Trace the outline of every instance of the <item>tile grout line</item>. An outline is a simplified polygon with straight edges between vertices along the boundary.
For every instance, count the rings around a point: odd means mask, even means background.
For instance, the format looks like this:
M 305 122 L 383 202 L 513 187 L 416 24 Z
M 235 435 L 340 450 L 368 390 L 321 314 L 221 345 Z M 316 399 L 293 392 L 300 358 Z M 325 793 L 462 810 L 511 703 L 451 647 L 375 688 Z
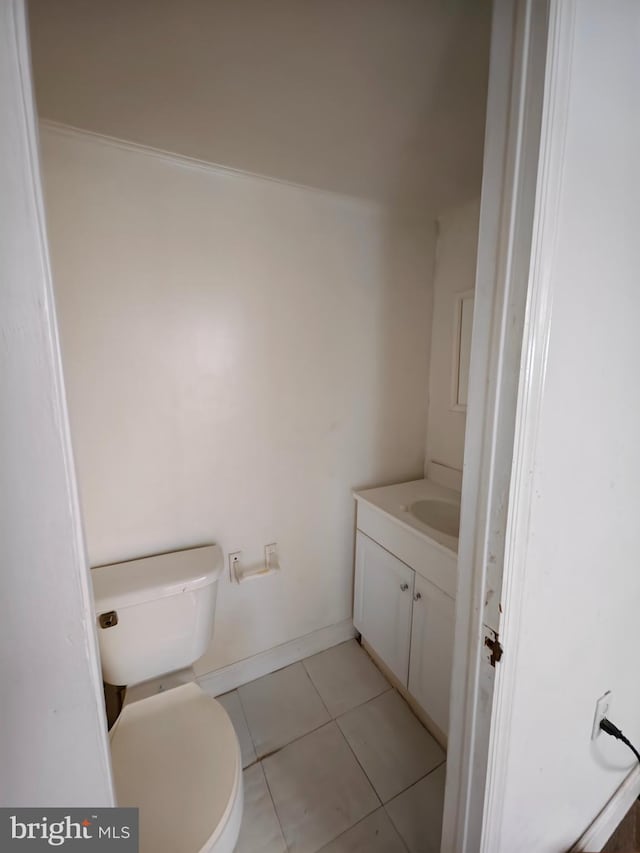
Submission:
M 263 757 L 269 758 L 305 737 L 314 733 L 327 726 L 334 724 L 345 742 L 349 750 L 353 755 L 358 765 L 362 771 L 371 788 L 378 803 L 373 809 L 337 836 L 327 842 L 327 846 L 362 821 L 368 817 L 380 808 L 384 808 L 384 804 L 381 800 L 376 790 L 364 769 L 353 752 L 344 734 L 337 723 L 337 719 L 331 719 L 322 725 L 317 727 L 306 734 L 295 739 L 289 743 Z M 267 773 L 263 765 L 263 772 L 279 824 L 280 824 L 283 836 L 287 845 L 287 850 L 289 850 L 285 834 L 284 833 L 276 805 L 269 785 Z M 262 765 L 264 759 L 261 758 L 257 761 Z M 318 853 L 321 853 L 321 847 Z
M 240 685 L 232 691 L 237 693 L 241 708 L 244 720 L 252 742 L 256 756 L 256 760 L 249 765 L 248 764 L 246 769 L 254 764 L 268 758 L 276 754 L 288 746 L 296 742 L 307 735 L 317 731 L 324 726 L 329 724 L 331 722 L 335 722 L 343 735 L 342 731 L 338 723 L 338 718 L 357 709 L 378 698 L 391 690 L 396 690 L 387 680 L 383 673 L 380 673 L 386 681 L 387 687 L 379 693 L 365 700 L 335 716 L 333 716 L 323 699 L 321 694 L 314 682 L 305 665 L 305 661 L 315 656 L 312 655 L 295 663 L 287 666 L 294 666 L 298 663 L 302 664 L 306 675 L 326 712 L 328 713 L 329 719 L 319 725 L 283 744 L 262 755 L 259 754 L 257 745 L 253 736 L 244 707 L 244 705 L 239 691 L 244 685 Z M 261 676 L 260 678 L 266 678 L 276 673 L 270 673 L 265 676 Z M 253 679 L 245 684 L 250 684 L 259 679 Z M 373 783 L 369 780 L 372 786 L 373 788 Z M 289 667 L 284 667 L 281 669 L 285 669 Z
M 389 692 L 396 689 L 389 683 L 387 683 L 387 687 L 380 692 L 373 695 L 361 702 L 341 712 L 332 719 L 337 720 L 340 718 L 345 716 L 350 713 L 379 698 Z
M 386 806 L 398 797 L 405 793 L 411 788 L 423 781 L 431 775 L 437 770 L 441 767 L 446 764 L 446 758 L 438 764 L 425 774 L 415 781 L 413 782 L 393 796 L 382 805 Z
M 369 778 L 352 749 L 340 727 L 337 722 L 337 718 L 330 721 L 335 724 L 337 729 L 345 742 L 347 746 L 363 773 L 365 778 L 369 784 L 378 802 L 378 804 L 372 810 L 368 812 L 360 819 L 346 829 L 341 833 L 328 841 L 323 847 L 332 843 L 361 822 L 369 817 L 381 807 L 383 808 L 384 806 L 372 782 Z M 321 853 L 322 849 L 321 847 L 317 853 Z
M 358 757 L 341 727 L 337 717 L 335 721 L 346 743 L 366 777 L 379 800 L 382 807 L 385 805 L 374 784 L 363 765 L 361 763 Z M 344 716 L 352 711 L 362 707 L 372 701 L 389 692 L 389 690 L 387 690 L 375 697 L 351 709 L 340 716 Z M 390 684 L 390 690 L 396 691 L 394 687 Z
M 403 838 L 398 831 L 383 805 L 381 805 L 360 819 L 350 827 L 323 846 L 317 853 L 321 853 L 328 846 L 339 840 L 344 836 L 369 818 L 378 811 L 382 809 L 390 822 L 393 829 L 398 837 L 406 852 L 406 853 L 410 853 L 410 852 Z
M 396 825 L 392 815 L 388 811 L 387 806 L 400 796 L 408 791 L 413 787 L 423 781 L 446 763 L 446 756 L 444 760 L 422 777 L 397 794 L 385 803 L 383 803 L 382 807 L 398 835 L 408 851 L 411 853 L 402 833 L 399 826 Z
M 368 776 L 359 761 L 340 726 L 337 719 L 362 707 L 370 702 L 391 691 L 395 691 L 406 702 L 399 692 L 386 678 L 382 672 L 376 667 L 386 682 L 387 686 L 385 689 L 335 716 L 331 713 L 322 696 L 319 689 L 315 684 L 305 664 L 305 662 L 316 655 L 312 655 L 281 669 L 301 663 L 312 688 L 320 700 L 323 707 L 329 716 L 329 720 L 326 721 L 308 731 L 262 755 L 259 755 L 257 746 L 250 727 L 248 721 L 240 693 L 240 688 L 246 685 L 240 685 L 232 691 L 237 693 L 242 713 L 256 756 L 256 760 L 249 765 L 245 769 L 274 755 L 291 744 L 296 742 L 308 734 L 311 734 L 331 722 L 335 722 L 354 756 L 365 773 L 371 785 L 375 788 L 372 781 Z M 412 783 L 392 797 L 398 796 L 412 786 L 433 772 L 444 763 L 446 763 L 446 752 L 445 758 L 424 776 Z M 412 714 L 418 721 L 422 727 L 432 737 L 422 722 L 414 713 L 410 706 L 408 706 Z M 276 673 L 270 673 L 265 676 L 259 678 L 266 678 Z M 374 661 L 368 656 L 366 657 L 376 666 Z M 250 684 L 257 679 L 254 679 L 246 684 Z
M 289 746 L 331 724 L 335 724 L 350 753 L 354 758 L 374 794 L 377 803 L 374 808 L 326 844 L 330 844 L 349 832 L 381 808 L 405 850 L 409 851 L 408 845 L 387 809 L 387 805 L 432 774 L 446 762 L 446 757 L 428 772 L 395 794 L 387 802 L 383 802 L 375 786 L 351 745 L 339 723 L 339 719 L 395 689 L 387 680 L 383 673 L 376 667 L 384 679 L 386 686 L 383 690 L 335 716 L 331 712 L 326 703 L 320 690 L 316 685 L 305 663 L 315 655 L 311 655 L 299 661 L 303 666 L 303 670 L 328 719 L 306 732 L 263 755 L 259 755 L 257 745 L 249 723 L 243 701 L 240 694 L 241 684 L 236 688 L 241 712 L 257 758 L 242 771 L 247 770 L 257 764 L 261 764 L 261 770 L 286 850 L 291 850 L 284 832 L 283 826 L 270 786 L 264 762 Z
M 250 737 L 251 741 L 256 757 L 256 761 L 260 760 L 258 756 L 257 749 L 251 729 L 249 725 L 248 720 L 242 699 L 238 688 L 236 688 L 235 691 L 238 697 L 240 707 L 245 724 Z
M 257 761 L 261 762 L 277 754 L 289 746 L 318 731 L 322 728 L 329 725 L 336 720 L 330 719 L 304 733 L 296 737 L 292 740 L 268 752 L 261 756 L 258 756 Z
M 336 723 L 338 728 L 344 736 L 338 722 L 338 716 L 333 717 L 322 701 L 322 703 L 329 716 L 329 719 L 302 734 L 262 755 L 258 755 L 258 749 L 254 742 L 254 750 L 256 753 L 256 762 L 260 762 L 274 755 L 305 737 L 332 723 Z M 391 690 L 396 689 L 390 684 L 388 688 L 375 696 L 370 698 L 339 715 L 340 717 L 357 709 L 378 698 Z M 247 727 L 253 743 L 253 737 L 247 722 Z
M 341 728 L 336 718 L 334 721 L 341 735 L 347 746 L 363 773 L 380 804 L 380 806 L 385 806 L 376 788 L 359 759 Z
M 341 716 L 361 706 L 394 688 L 387 678 L 359 642 L 358 645 L 367 659 L 374 667 L 383 679 L 386 685 L 385 689 L 347 709 L 334 716 L 324 701 L 319 688 L 315 683 L 311 674 L 306 666 L 306 661 L 321 654 L 333 651 L 342 645 L 346 645 L 351 642 L 357 642 L 354 638 L 317 654 L 308 656 L 300 661 L 303 665 L 311 682 L 324 705 L 332 720 L 337 720 Z
M 446 758 L 421 777 L 404 788 L 388 800 L 386 802 L 382 800 L 369 776 L 357 757 L 344 733 L 337 722 L 337 717 L 306 733 L 311 734 L 331 723 L 335 723 L 343 739 L 371 787 L 378 801 L 377 806 L 337 836 L 329 841 L 326 846 L 332 843 L 361 823 L 381 808 L 383 809 L 393 828 L 407 852 L 411 852 L 399 828 L 386 808 L 389 804 L 416 785 L 423 781 L 446 763 Z M 260 764 L 271 802 L 287 851 L 291 849 L 288 844 L 281 820 L 269 783 L 267 774 L 263 764 L 264 759 L 271 757 L 290 745 L 300 740 L 308 735 L 304 734 L 263 757 L 259 758 L 245 769 L 252 767 L 256 764 Z
M 238 695 L 243 714 L 247 727 L 256 755 L 256 761 L 260 761 L 273 755 L 292 743 L 326 725 L 334 720 L 315 685 L 309 675 L 304 663 L 304 659 L 288 665 L 274 672 L 248 682 L 245 684 L 250 684 L 263 678 L 267 678 L 287 668 L 303 664 L 303 670 L 322 706 L 329 718 L 319 725 L 311 729 L 307 732 L 271 750 L 263 755 L 258 754 L 258 748 L 251 730 L 240 693 L 240 689 L 247 685 L 240 685 L 234 690 Z
M 397 827 L 392 817 L 388 812 L 384 803 L 382 807 L 393 828 L 397 835 L 400 839 L 402 844 L 407 852 L 407 853 L 411 853 L 408 845 L 398 826 Z
M 319 690 L 316 686 L 304 662 L 309 659 L 309 657 L 301 660 L 302 665 L 307 678 L 313 689 L 318 696 L 324 708 L 329 716 L 332 721 L 334 718 L 329 709 L 325 703 L 323 698 Z
M 332 715 L 323 698 L 318 688 L 315 684 L 304 662 L 309 658 L 305 658 L 300 661 L 306 676 L 312 688 L 319 699 L 329 718 L 330 719 L 306 733 L 292 740 L 269 753 L 262 756 L 258 756 L 258 751 L 253 740 L 253 736 L 247 721 L 247 725 L 257 756 L 257 761 L 261 766 L 263 774 L 271 800 L 287 850 L 290 850 L 278 811 L 269 783 L 267 773 L 263 764 L 264 760 L 276 754 L 292 744 L 330 724 L 334 723 L 342 738 L 362 771 L 370 786 L 378 803 L 371 811 L 364 815 L 361 819 L 334 838 L 327 843 L 331 843 L 362 821 L 368 817 L 380 808 L 385 808 L 372 782 L 369 778 L 347 740 L 338 723 L 337 718 Z M 362 706 L 372 699 L 378 697 L 374 696 L 355 706 L 348 711 Z M 394 688 L 387 682 L 387 688 L 381 692 L 378 696 L 389 691 Z M 241 707 L 244 715 L 244 706 L 238 690 Z M 392 821 L 391 822 L 395 831 L 397 831 Z M 401 839 L 403 844 L 405 840 Z
M 272 792 L 269 783 L 268 777 L 261 759 L 258 762 L 260 765 L 263 776 L 271 802 L 275 816 L 276 816 L 282 837 L 287 851 L 291 850 L 285 834 L 279 813 L 278 812 Z
M 388 803 L 428 776 L 444 764 L 446 764 L 447 758 L 446 751 L 444 759 L 425 774 L 395 794 L 386 801 L 382 800 L 372 780 L 368 775 L 364 767 L 359 760 L 355 752 L 340 725 L 336 717 L 335 721 L 349 747 L 359 764 L 379 799 L 383 807 Z M 377 696 L 346 712 L 340 716 L 344 716 L 357 708 L 360 708 L 384 695 L 390 691 L 387 690 Z M 406 702 L 405 703 L 414 717 L 428 734 L 433 737 L 422 723 L 413 712 Z M 397 689 L 392 686 L 389 688 L 397 693 L 402 698 L 403 698 Z

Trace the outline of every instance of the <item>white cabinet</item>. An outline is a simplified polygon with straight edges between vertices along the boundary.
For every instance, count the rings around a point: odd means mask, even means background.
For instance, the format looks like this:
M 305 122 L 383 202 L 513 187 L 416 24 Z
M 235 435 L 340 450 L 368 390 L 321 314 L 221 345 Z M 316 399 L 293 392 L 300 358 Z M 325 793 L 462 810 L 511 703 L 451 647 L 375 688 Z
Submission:
M 354 610 L 354 625 L 371 647 L 421 707 L 438 730 L 446 736 L 448 730 L 449 700 L 455 615 L 455 603 L 452 598 L 358 529 L 356 533 L 356 556 Z
M 408 687 L 410 693 L 442 732 L 446 733 L 448 729 L 450 684 L 452 665 L 455 616 L 455 601 L 431 583 L 417 575 L 415 581 L 411 636 L 411 646 Z
M 411 635 L 412 601 L 415 574 L 413 570 L 364 534 L 358 531 L 356 545 L 356 562 L 354 608 L 354 625 L 398 679 L 406 685 L 408 677 Z

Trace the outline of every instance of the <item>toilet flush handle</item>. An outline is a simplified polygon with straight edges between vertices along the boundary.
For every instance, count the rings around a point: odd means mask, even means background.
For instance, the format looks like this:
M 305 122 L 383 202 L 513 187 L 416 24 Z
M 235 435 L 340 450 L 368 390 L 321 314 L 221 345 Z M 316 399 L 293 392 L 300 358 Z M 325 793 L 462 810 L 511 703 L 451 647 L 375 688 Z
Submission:
M 113 611 L 106 612 L 99 615 L 99 623 L 100 627 L 104 629 L 116 626 L 118 623 L 118 616 L 116 610 L 111 610 Z

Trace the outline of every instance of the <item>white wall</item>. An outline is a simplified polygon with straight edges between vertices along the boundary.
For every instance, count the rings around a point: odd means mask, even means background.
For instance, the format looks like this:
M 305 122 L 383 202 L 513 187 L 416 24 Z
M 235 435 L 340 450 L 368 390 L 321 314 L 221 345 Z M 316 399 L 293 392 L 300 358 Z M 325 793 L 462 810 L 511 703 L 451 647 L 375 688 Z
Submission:
M 533 269 L 520 403 L 521 435 L 514 481 L 518 522 L 513 531 L 511 576 L 504 598 L 503 664 L 498 668 L 494 747 L 492 836 L 483 850 L 568 851 L 638 763 L 627 748 L 602 734 L 594 745 L 590 739 L 596 699 L 607 690 L 613 691 L 609 716 L 636 745 L 640 745 L 640 681 L 638 673 L 640 578 L 640 441 L 640 337 L 638 333 L 640 249 L 640 113 L 636 107 L 640 83 L 640 5 L 632 0 L 574 0 L 552 5 L 552 43 L 550 47 L 538 220 L 534 232 L 537 250 Z M 599 850 L 612 824 L 579 849 Z M 637 770 L 627 805 L 631 804 L 640 786 Z
M 198 666 L 202 673 L 351 616 L 354 509 L 351 488 L 420 477 L 424 461 L 433 239 L 427 220 L 392 216 L 380 207 L 338 196 L 238 174 L 188 166 L 177 160 L 49 128 L 42 133 L 47 208 L 71 417 L 90 560 L 92 565 L 212 540 L 219 541 L 226 552 L 242 550 L 246 564 L 260 561 L 265 543 L 278 541 L 283 573 L 239 586 L 224 581 L 220 590 L 214 646 Z
M 29 0 L 36 92 L 41 117 L 255 173 L 389 203 L 414 200 L 438 210 L 471 196 L 481 178 L 491 3 L 447 3 L 407 0 L 322 0 L 318 2 L 266 0 L 131 0 L 89 3 L 79 0 Z
M 0 421 L 0 667 L 0 804 L 4 806 L 108 806 L 113 804 L 106 727 L 86 564 L 69 439 L 46 244 L 23 3 L 16 0 L 0 4 L 0 209 L 0 397 L 3 406 Z
M 429 385 L 426 462 L 433 461 L 462 471 L 466 412 L 452 410 L 451 399 L 454 347 L 454 308 L 457 294 L 474 289 L 475 281 L 479 215 L 479 198 L 461 205 L 450 209 L 438 217 L 438 230 L 435 266 Z

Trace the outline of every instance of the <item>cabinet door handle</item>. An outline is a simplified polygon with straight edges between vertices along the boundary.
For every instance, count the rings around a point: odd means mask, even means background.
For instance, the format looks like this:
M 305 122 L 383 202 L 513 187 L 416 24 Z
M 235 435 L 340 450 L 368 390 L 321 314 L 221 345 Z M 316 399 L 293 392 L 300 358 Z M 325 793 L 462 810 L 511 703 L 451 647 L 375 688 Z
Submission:
M 406 583 L 402 583 L 400 586 L 401 591 L 405 592 L 406 591 L 409 589 L 409 585 Z
M 418 601 L 422 599 L 422 594 L 419 592 L 417 592 L 413 597 L 414 601 Z

